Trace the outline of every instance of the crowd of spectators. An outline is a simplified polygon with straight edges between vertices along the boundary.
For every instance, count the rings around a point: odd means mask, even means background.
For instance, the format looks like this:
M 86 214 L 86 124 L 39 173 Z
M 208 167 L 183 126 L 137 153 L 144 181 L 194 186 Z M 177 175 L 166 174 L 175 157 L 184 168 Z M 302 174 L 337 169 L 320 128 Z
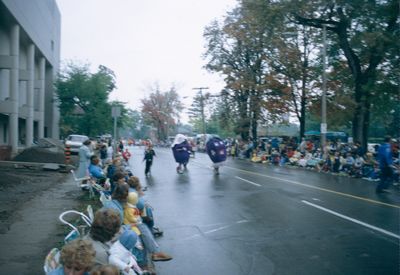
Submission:
M 228 151 L 231 156 L 250 160 L 257 163 L 264 163 L 282 166 L 292 166 L 315 170 L 321 172 L 343 175 L 375 181 L 379 181 L 380 171 L 378 156 L 379 144 L 372 145 L 365 151 L 359 142 L 349 143 L 341 142 L 340 140 L 328 141 L 322 149 L 318 139 L 304 138 L 298 143 L 295 138 L 289 138 L 285 139 L 279 138 L 269 138 L 267 139 L 260 139 L 256 142 L 249 141 L 247 142 L 229 139 L 225 140 L 228 147 Z M 391 148 L 395 170 L 394 177 L 394 182 L 399 184 L 399 140 L 391 139 Z
M 102 151 L 97 152 L 90 149 L 90 142 L 85 142 L 79 151 L 80 163 L 80 170 L 86 170 L 85 173 L 90 175 L 90 180 L 84 179 L 83 184 L 88 181 L 95 182 L 100 190 L 96 188 L 102 200 L 102 207 L 96 211 L 88 235 L 81 236 L 77 239 L 70 241 L 62 248 L 60 260 L 47 274 L 51 275 L 74 274 L 84 275 L 95 274 L 122 274 L 126 275 L 143 274 L 156 274 L 153 262 L 158 261 L 167 261 L 172 260 L 171 256 L 161 251 L 155 237 L 163 236 L 163 232 L 155 224 L 153 209 L 145 197 L 144 189 L 141 185 L 139 179 L 130 171 L 129 158 L 122 154 L 129 151 L 121 141 L 118 147 L 118 151 L 111 160 L 102 155 Z M 101 149 L 107 152 L 107 145 L 103 145 Z M 72 269 L 76 273 L 70 273 Z

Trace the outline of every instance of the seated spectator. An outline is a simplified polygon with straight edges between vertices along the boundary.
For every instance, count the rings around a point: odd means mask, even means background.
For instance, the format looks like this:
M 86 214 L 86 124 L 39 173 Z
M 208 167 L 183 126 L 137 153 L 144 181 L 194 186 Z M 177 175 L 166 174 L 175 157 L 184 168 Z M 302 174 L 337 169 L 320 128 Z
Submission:
M 159 251 L 159 246 L 155 240 L 150 230 L 146 224 L 142 223 L 142 221 L 139 209 L 136 206 L 138 202 L 138 196 L 135 192 L 131 192 L 128 196 L 127 202 L 124 208 L 124 224 L 131 226 L 132 230 L 139 230 L 141 240 L 143 241 L 144 247 L 148 253 L 152 255 L 152 261 L 168 261 L 172 259 L 172 257 L 164 253 Z
M 104 265 L 108 264 L 108 258 L 109 254 L 110 244 L 118 239 L 118 234 L 120 230 L 121 226 L 120 218 L 118 213 L 113 209 L 99 209 L 95 214 L 90 230 L 89 235 L 84 238 L 92 242 L 93 247 L 95 251 L 95 258 L 94 260 L 95 264 Z
M 89 172 L 92 177 L 96 179 L 99 184 L 103 186 L 106 180 L 106 176 L 100 165 L 100 161 L 98 157 L 94 155 L 90 158 Z
M 163 231 L 159 228 L 154 226 L 154 221 L 153 210 L 151 206 L 147 203 L 145 202 L 143 189 L 140 183 L 139 178 L 133 176 L 128 179 L 128 185 L 130 186 L 129 191 L 130 192 L 135 192 L 137 193 L 139 197 L 138 201 L 137 206 L 141 214 L 142 220 L 149 228 L 155 237 L 158 237 L 163 235 Z
M 293 165 L 297 165 L 300 158 L 301 158 L 301 154 L 300 151 L 295 150 L 292 157 L 289 160 L 290 164 Z
M 135 247 L 137 240 L 137 235 L 133 231 L 127 230 L 121 234 L 118 240 L 111 245 L 109 253 L 110 253 L 109 260 L 110 264 L 115 265 L 120 270 L 123 275 L 144 274 L 148 274 L 148 271 L 144 272 L 137 263 L 136 258 L 131 252 Z
M 107 177 L 109 178 L 111 183 L 113 182 L 113 177 L 116 172 L 121 169 L 121 163 L 119 158 L 115 158 L 111 161 L 113 162 L 107 167 Z
M 354 163 L 354 159 L 351 153 L 347 153 L 346 156 L 345 162 L 342 168 L 343 171 L 347 173 L 351 173 Z
M 95 255 L 95 251 L 91 242 L 86 240 L 79 239 L 75 239 L 69 243 L 64 246 L 61 251 L 60 260 L 62 266 L 47 274 L 50 275 L 66 275 L 70 274 L 83 275 L 89 275 L 88 271 L 91 269 L 94 263 Z
M 139 178 L 135 176 L 130 176 L 127 182 L 129 186 L 129 192 L 134 192 L 138 193 L 139 196 L 144 196 L 144 191 L 141 185 Z
M 340 170 L 339 170 L 340 172 L 344 171 L 344 168 L 347 162 L 346 161 L 346 153 L 344 152 L 345 153 L 340 153 Z
M 307 158 L 306 160 L 305 155 L 301 154 L 300 159 L 298 161 L 298 165 L 301 167 L 306 167 L 307 165 Z
M 341 169 L 341 156 L 340 152 L 336 151 L 334 156 L 333 165 L 332 169 L 333 173 L 339 173 Z
M 273 149 L 271 153 L 270 159 L 270 163 L 277 165 L 280 163 L 280 155 L 278 151 L 274 149 Z
M 356 177 L 362 177 L 362 168 L 364 164 L 364 160 L 361 156 L 361 155 L 356 154 L 356 158 L 355 158 L 353 166 L 352 175 Z
M 323 161 L 321 169 L 324 172 L 328 172 L 332 171 L 332 155 L 328 155 Z
M 115 184 L 114 191 L 113 191 L 111 196 L 111 200 L 105 202 L 103 208 L 107 208 L 115 210 L 119 214 L 120 220 L 120 224 L 124 223 L 123 222 L 124 216 L 124 205 L 126 202 L 129 192 L 129 188 L 128 184 L 124 182 L 124 177 L 122 177 L 123 181 L 120 178 Z

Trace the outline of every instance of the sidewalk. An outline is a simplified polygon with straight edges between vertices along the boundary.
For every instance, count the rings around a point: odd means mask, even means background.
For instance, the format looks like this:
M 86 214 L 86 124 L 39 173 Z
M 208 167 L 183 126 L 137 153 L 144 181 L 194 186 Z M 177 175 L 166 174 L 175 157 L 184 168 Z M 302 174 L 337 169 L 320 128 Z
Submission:
M 4 188 L 4 184 L 0 185 L 3 191 L 1 205 L 7 203 L 14 204 L 16 210 L 2 218 L 3 229 L 0 233 L 0 274 L 19 274 L 24 275 L 39 274 L 43 274 L 43 265 L 45 257 L 52 247 L 60 247 L 63 240 L 66 227 L 59 222 L 58 217 L 62 212 L 71 209 L 78 209 L 85 206 L 91 202 L 86 201 L 82 201 L 78 199 L 83 193 L 78 189 L 70 174 L 61 174 L 57 172 L 33 171 L 28 171 L 27 176 L 31 176 L 32 180 L 27 179 L 23 182 L 19 184 L 10 184 Z M 17 178 L 22 171 L 19 171 L 15 176 Z

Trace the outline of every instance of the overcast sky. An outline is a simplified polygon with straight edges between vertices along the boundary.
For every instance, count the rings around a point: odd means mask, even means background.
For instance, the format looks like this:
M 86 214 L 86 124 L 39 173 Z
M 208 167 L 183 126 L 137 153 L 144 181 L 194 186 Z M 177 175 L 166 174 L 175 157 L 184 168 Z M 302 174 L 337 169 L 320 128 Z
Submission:
M 57 0 L 62 19 L 61 50 L 61 61 L 70 60 L 91 64 L 94 71 L 100 63 L 115 71 L 118 89 L 112 93 L 111 98 L 127 102 L 129 107 L 135 109 L 140 106 L 140 99 L 145 97 L 145 87 L 158 81 L 162 89 L 168 89 L 172 83 L 177 83 L 178 93 L 182 96 L 189 96 L 184 102 L 186 106 L 190 106 L 190 99 L 195 93 L 192 87 L 210 87 L 210 92 L 218 93 L 224 85 L 219 76 L 210 74 L 202 68 L 206 64 L 202 58 L 205 42 L 203 38 L 204 27 L 214 19 L 220 19 L 236 5 L 236 0 L 64 0 Z

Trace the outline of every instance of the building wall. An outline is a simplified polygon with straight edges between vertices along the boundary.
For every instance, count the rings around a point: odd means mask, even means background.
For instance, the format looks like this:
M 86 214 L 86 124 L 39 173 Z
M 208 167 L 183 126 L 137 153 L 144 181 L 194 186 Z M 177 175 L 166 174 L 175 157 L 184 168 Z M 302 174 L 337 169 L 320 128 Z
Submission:
M 0 145 L 11 145 L 13 154 L 17 153 L 19 147 L 30 147 L 33 142 L 39 138 L 46 137 L 59 138 L 59 111 L 55 100 L 54 81 L 59 70 L 61 17 L 55 0 L 0 0 L 0 129 Z
M 60 50 L 60 40 L 61 16 L 55 0 L 0 0 L 7 8 L 30 38 L 45 57 L 48 63 L 50 63 L 52 67 L 59 68 Z

